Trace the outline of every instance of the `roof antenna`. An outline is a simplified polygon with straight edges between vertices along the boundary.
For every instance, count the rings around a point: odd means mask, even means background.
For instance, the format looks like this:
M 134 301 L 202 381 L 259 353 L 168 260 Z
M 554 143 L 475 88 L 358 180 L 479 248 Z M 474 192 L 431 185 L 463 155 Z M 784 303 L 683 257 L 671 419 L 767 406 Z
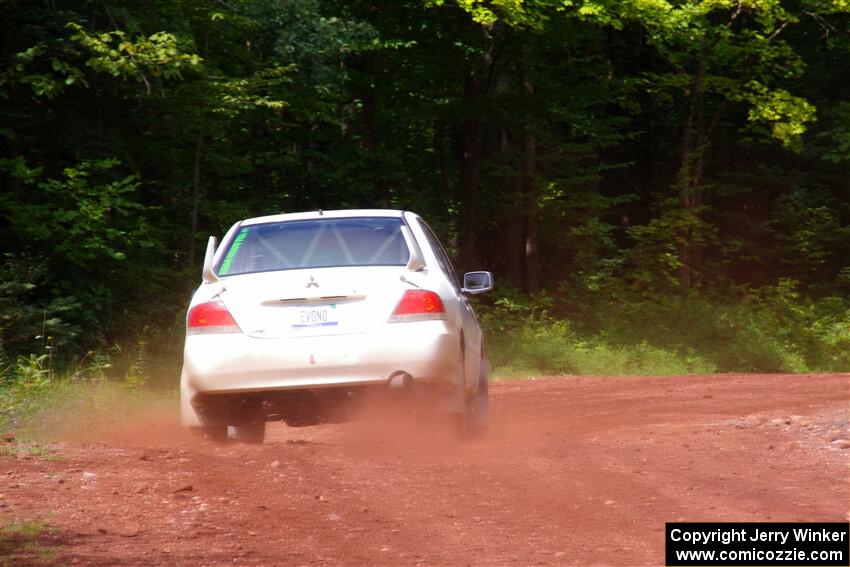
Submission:
M 323 211 L 322 209 L 318 209 L 318 212 L 319 216 L 323 216 Z

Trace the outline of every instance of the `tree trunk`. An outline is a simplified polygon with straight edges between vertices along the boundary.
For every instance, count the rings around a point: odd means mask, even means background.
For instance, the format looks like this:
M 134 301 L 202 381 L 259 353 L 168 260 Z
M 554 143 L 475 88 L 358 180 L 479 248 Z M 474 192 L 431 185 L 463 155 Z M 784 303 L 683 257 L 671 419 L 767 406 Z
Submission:
M 194 155 L 192 188 L 193 186 L 192 203 L 190 244 L 189 255 L 189 267 L 193 268 L 195 264 L 196 244 L 196 237 L 198 226 L 198 215 L 201 196 L 200 180 L 201 162 L 205 131 L 205 117 L 202 111 L 200 118 L 199 128 Z M 210 25 L 206 29 L 202 56 L 207 57 L 210 34 Z
M 361 96 L 363 103 L 364 146 L 370 150 L 374 151 L 378 143 L 375 122 L 375 98 L 374 87 L 369 79 L 372 74 L 372 65 L 364 62 L 363 69 L 365 76 Z
M 253 204 L 252 211 L 254 215 L 258 216 L 271 213 L 267 208 L 267 191 L 269 172 L 268 166 L 264 162 L 263 150 L 258 149 L 256 151 L 259 155 L 259 159 L 254 162 L 253 175 Z M 261 119 L 259 119 L 253 122 L 251 130 L 253 140 L 263 140 L 267 139 L 265 126 Z
M 196 237 L 198 225 L 198 213 L 201 196 L 200 183 L 200 165 L 203 146 L 205 127 L 204 120 L 202 116 L 199 128 L 194 155 L 193 178 L 193 193 L 191 219 L 190 250 L 189 251 L 189 266 L 194 268 L 195 262 Z
M 477 262 L 477 247 L 475 226 L 476 204 L 476 198 L 481 155 L 482 137 L 482 126 L 480 118 L 474 115 L 465 117 L 463 124 L 463 147 L 462 166 L 460 184 L 460 259 L 461 269 L 465 271 L 473 269 Z M 467 76 L 465 88 L 465 96 L 467 104 L 471 106 L 480 94 L 480 82 L 473 70 Z
M 702 154 L 705 150 L 706 139 L 703 116 L 703 79 L 705 71 L 706 47 L 705 39 L 702 39 L 698 67 L 692 81 L 691 90 L 686 99 L 686 120 L 682 138 L 681 155 L 681 163 L 677 181 L 678 197 L 683 219 L 689 222 L 692 215 L 696 214 L 693 209 L 697 208 L 701 199 L 699 193 L 703 164 Z M 682 225 L 677 231 L 677 252 L 680 265 L 678 273 L 680 288 L 684 293 L 692 287 L 695 264 L 695 248 L 693 244 L 693 231 L 689 225 Z M 695 135 L 695 120 L 698 122 Z
M 693 127 L 693 111 L 689 110 L 682 138 L 681 157 L 681 163 L 677 181 L 677 186 L 679 206 L 686 215 L 691 207 L 690 192 L 691 186 L 690 182 L 691 176 L 691 142 Z M 677 230 L 676 242 L 679 264 L 678 275 L 680 288 L 686 292 L 691 286 L 690 239 L 690 229 L 681 225 Z M 692 110 L 694 105 L 689 104 Z
M 437 195 L 439 203 L 440 210 L 447 210 L 451 202 L 451 194 L 449 168 L 449 152 L 448 150 L 451 146 L 448 124 L 444 118 L 438 117 L 435 122 L 434 129 L 434 150 L 437 161 L 436 165 L 439 170 L 439 174 Z
M 481 99 L 499 79 L 494 64 L 494 51 L 495 45 L 492 26 L 482 26 L 486 47 L 479 57 L 469 61 L 464 88 L 464 108 L 465 114 L 462 130 L 462 160 L 459 197 L 460 221 L 459 233 L 460 263 L 462 269 L 467 270 L 477 269 L 479 254 L 476 237 L 476 226 L 477 190 L 482 153 L 483 127 L 484 123 L 481 110 Z
M 526 110 L 523 120 L 522 188 L 525 220 L 525 250 L 524 254 L 525 276 L 524 287 L 526 292 L 533 293 L 540 289 L 539 266 L 538 235 L 538 195 L 536 173 L 536 164 L 537 142 L 530 110 L 534 89 L 527 67 L 523 66 L 521 85 Z
M 507 196 L 506 209 L 501 217 L 505 227 L 505 239 L 501 259 L 504 263 L 503 270 L 507 281 L 519 290 L 525 286 L 524 268 L 524 252 L 525 247 L 524 230 L 524 218 L 520 213 L 523 209 L 523 197 L 521 167 L 512 154 L 511 142 L 507 131 L 502 130 L 500 152 L 505 163 L 512 163 L 511 171 L 503 180 L 504 192 Z
M 362 114 L 364 131 L 364 146 L 370 151 L 372 163 L 372 170 L 375 175 L 373 183 L 375 200 L 385 207 L 391 206 L 391 195 L 387 188 L 386 180 L 381 173 L 384 169 L 380 162 L 378 130 L 376 124 L 376 96 L 374 84 L 379 79 L 376 75 L 374 62 L 372 56 L 366 55 L 362 61 L 361 68 L 363 75 L 363 81 L 361 93 L 363 104 Z

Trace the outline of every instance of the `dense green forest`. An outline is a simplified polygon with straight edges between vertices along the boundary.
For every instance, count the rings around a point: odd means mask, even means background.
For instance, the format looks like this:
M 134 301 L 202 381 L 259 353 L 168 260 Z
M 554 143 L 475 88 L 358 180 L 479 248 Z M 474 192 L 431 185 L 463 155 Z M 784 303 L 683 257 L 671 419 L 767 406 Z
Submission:
M 77 371 L 111 360 L 120 375 L 153 373 L 153 361 L 179 362 L 186 302 L 198 282 L 205 240 L 245 216 L 323 208 L 384 207 L 412 209 L 428 218 L 452 250 L 460 269 L 490 269 L 496 274 L 499 293 L 481 305 L 495 363 L 507 369 L 592 373 L 850 370 L 850 2 L 836 0 L 0 0 L 0 382 L 49 365 Z

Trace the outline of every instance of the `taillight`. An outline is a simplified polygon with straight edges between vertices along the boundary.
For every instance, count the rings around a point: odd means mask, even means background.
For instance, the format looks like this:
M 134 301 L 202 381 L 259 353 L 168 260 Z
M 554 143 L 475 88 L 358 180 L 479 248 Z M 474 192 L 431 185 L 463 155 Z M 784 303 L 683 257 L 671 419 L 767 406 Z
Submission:
M 215 333 L 236 333 L 241 332 L 241 330 L 222 301 L 216 301 L 198 304 L 189 311 L 187 321 L 188 334 Z
M 390 322 L 401 322 L 446 319 L 445 309 L 442 301 L 438 295 L 432 291 L 422 290 L 407 290 L 396 307 L 390 319 Z

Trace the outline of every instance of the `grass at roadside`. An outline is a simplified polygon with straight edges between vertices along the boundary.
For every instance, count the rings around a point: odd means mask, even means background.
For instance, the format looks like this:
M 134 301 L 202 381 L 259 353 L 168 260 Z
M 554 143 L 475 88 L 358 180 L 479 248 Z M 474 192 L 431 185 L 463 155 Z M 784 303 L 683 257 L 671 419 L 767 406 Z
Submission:
M 495 378 L 546 374 L 611 375 L 678 375 L 723 372 L 845 372 L 850 370 L 850 303 L 838 298 L 828 298 L 816 301 L 800 298 L 792 287 L 779 285 L 776 289 L 762 290 L 737 300 L 703 297 L 608 301 L 585 305 L 563 305 L 551 297 L 530 298 L 518 295 L 505 295 L 479 310 L 487 336 L 487 351 Z
M 31 456 L 49 461 L 61 460 L 61 457 L 48 447 L 42 446 L 36 442 L 23 443 L 25 444 L 12 443 L 0 445 L 0 458 L 6 457 L 13 458 L 17 458 L 21 455 Z
M 618 346 L 600 342 L 568 341 L 558 341 L 556 356 L 547 356 L 545 343 L 532 346 L 527 343 L 507 356 L 495 356 L 496 362 L 491 373 L 495 379 L 514 379 L 543 374 L 558 375 L 631 376 L 670 376 L 696 374 L 710 374 L 717 371 L 716 367 L 710 362 L 694 354 L 684 355 L 644 343 Z
M 176 389 L 163 390 L 135 386 L 103 379 L 79 381 L 56 377 L 37 380 L 34 385 L 32 377 L 20 377 L 15 381 L 0 387 L 0 433 L 14 431 L 19 450 L 46 451 L 38 446 L 26 445 L 33 441 L 46 442 L 70 439 L 96 439 L 101 434 L 141 416 L 172 416 L 176 414 L 177 400 Z
M 0 567 L 8 567 L 24 565 L 33 565 L 50 564 L 56 555 L 50 538 L 56 532 L 47 522 L 38 520 L 22 520 L 0 525 Z
M 544 313 L 536 313 L 520 319 L 518 324 L 509 325 L 499 333 L 493 333 L 488 337 L 487 350 L 493 369 L 491 373 L 495 379 L 516 378 L 544 374 L 619 376 L 709 374 L 718 371 L 717 365 L 692 351 L 681 351 L 652 345 L 645 341 L 633 343 L 615 341 L 602 335 L 584 337 L 575 331 L 569 322 L 555 319 Z
M 508 292 L 477 307 L 487 337 L 484 345 L 494 379 L 550 375 L 586 375 L 609 376 L 710 374 L 717 372 L 850 372 L 850 301 L 837 297 L 814 299 L 802 297 L 793 282 L 781 282 L 777 286 L 739 294 L 738 298 L 702 295 L 651 298 L 612 294 L 583 302 L 566 300 L 567 293 L 530 297 Z M 99 434 L 143 416 L 134 423 L 163 423 L 176 417 L 178 395 L 174 379 L 157 382 L 154 377 L 176 377 L 176 361 L 165 356 L 150 356 L 148 343 L 141 341 L 126 351 L 124 364 L 112 369 L 109 356 L 90 353 L 65 375 L 55 371 L 48 353 L 6 359 L 0 344 L 0 434 L 13 430 L 19 442 L 18 452 L 29 441 L 98 439 Z M 158 390 L 149 384 L 169 384 Z

